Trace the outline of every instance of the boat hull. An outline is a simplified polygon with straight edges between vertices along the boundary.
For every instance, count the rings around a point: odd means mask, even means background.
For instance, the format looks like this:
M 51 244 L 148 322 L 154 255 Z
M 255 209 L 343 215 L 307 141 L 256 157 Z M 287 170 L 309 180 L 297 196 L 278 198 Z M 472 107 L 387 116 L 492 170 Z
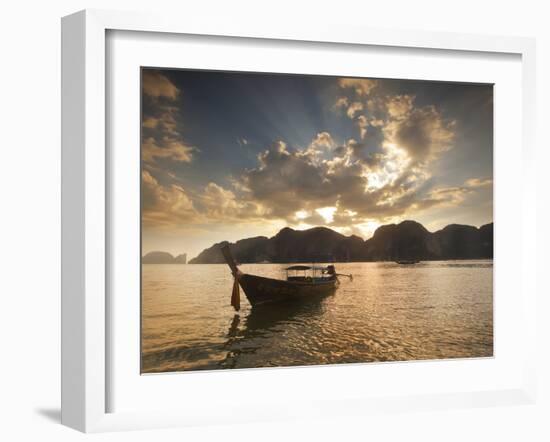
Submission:
M 281 302 L 331 294 L 337 289 L 338 282 L 336 278 L 329 278 L 325 281 L 311 282 L 292 282 L 268 278 L 247 274 L 241 274 L 239 278 L 239 283 L 243 290 L 248 300 L 252 306 L 268 303 L 277 302 Z

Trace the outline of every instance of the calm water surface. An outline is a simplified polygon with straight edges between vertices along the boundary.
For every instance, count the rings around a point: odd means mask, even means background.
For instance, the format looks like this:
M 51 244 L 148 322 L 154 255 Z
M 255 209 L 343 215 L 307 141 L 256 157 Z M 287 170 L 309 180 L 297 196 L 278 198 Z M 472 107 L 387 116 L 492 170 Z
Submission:
M 209 369 L 281 366 L 470 357 L 485 357 L 493 355 L 493 263 L 489 260 L 426 262 L 407 267 L 393 263 L 336 263 L 338 272 L 354 274 L 353 282 L 342 277 L 342 283 L 333 295 L 296 303 L 263 305 L 252 310 L 241 289 L 241 310 L 237 315 L 230 305 L 232 279 L 227 265 L 142 265 L 142 372 L 158 372 Z M 284 278 L 283 264 L 241 265 L 242 272 L 277 278 Z

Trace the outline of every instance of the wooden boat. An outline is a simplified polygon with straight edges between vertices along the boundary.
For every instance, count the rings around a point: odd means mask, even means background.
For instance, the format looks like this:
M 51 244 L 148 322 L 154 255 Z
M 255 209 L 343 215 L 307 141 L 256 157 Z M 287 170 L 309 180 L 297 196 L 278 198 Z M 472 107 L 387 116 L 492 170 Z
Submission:
M 293 265 L 286 269 L 287 276 L 285 280 L 269 278 L 245 273 L 240 271 L 230 252 L 229 246 L 225 245 L 221 250 L 224 257 L 235 279 L 232 297 L 232 304 L 238 311 L 240 307 L 240 301 L 238 291 L 239 286 L 243 289 L 248 300 L 252 306 L 268 303 L 296 300 L 316 295 L 325 295 L 334 292 L 339 283 L 338 276 L 346 276 L 351 277 L 351 275 L 341 275 L 337 274 L 334 266 L 320 267 L 300 265 Z
M 420 262 L 419 260 L 397 260 L 395 261 L 397 264 L 404 265 L 409 265 L 416 264 Z

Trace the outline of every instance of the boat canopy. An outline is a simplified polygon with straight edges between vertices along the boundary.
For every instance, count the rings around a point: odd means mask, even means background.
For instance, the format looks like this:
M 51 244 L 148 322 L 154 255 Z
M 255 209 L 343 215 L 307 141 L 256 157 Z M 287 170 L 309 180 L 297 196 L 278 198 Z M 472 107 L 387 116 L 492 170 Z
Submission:
M 328 267 L 320 266 L 316 266 L 298 265 L 294 265 L 287 268 L 286 267 L 287 272 L 289 270 L 297 270 L 301 271 L 310 270 L 326 270 L 327 268 Z
M 306 270 L 310 270 L 312 267 L 304 265 L 294 265 L 287 268 L 285 269 L 288 270 L 301 270 L 305 271 Z

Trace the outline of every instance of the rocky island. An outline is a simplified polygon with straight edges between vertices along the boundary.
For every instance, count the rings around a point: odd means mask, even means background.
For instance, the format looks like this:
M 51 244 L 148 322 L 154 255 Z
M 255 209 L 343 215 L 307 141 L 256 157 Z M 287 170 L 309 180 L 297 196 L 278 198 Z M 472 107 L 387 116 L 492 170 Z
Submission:
M 185 253 L 179 255 L 175 257 L 167 252 L 157 251 L 153 251 L 148 253 L 142 257 L 142 264 L 187 264 L 187 256 Z
M 242 239 L 233 244 L 226 241 L 217 243 L 201 252 L 198 256 L 190 260 L 189 264 L 216 264 L 225 262 L 220 250 L 224 245 L 228 244 L 236 260 L 241 263 L 256 263 L 269 262 L 274 263 L 327 262 L 331 261 L 344 262 L 418 260 L 487 259 L 493 257 L 493 223 L 484 225 L 479 228 L 473 226 L 454 224 L 432 233 L 419 223 L 414 221 L 404 221 L 398 224 L 390 224 L 379 227 L 371 238 L 366 241 L 356 235 L 346 236 L 325 227 L 317 227 L 301 231 L 286 227 L 270 238 L 263 236 Z

